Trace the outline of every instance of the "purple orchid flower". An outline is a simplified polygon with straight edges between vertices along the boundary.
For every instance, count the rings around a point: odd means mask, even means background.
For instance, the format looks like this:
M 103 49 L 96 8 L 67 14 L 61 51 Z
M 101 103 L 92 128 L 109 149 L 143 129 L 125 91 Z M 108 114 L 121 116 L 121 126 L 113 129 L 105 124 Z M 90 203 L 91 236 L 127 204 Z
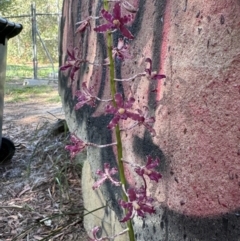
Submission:
M 128 228 L 117 234 L 111 237 L 102 237 L 98 238 L 97 235 L 97 234 L 101 228 L 98 226 L 94 227 L 91 231 L 92 231 L 93 240 L 91 237 L 89 240 L 90 241 L 99 241 L 110 240 L 108 241 L 112 240 L 111 241 L 115 240 L 115 238 L 126 233 L 127 231 L 128 233 Z
M 77 23 L 78 24 L 80 24 L 78 28 L 76 29 L 75 34 L 78 33 L 84 32 L 87 28 L 88 26 L 91 31 L 91 26 L 90 22 L 92 18 L 90 15 L 89 17 L 88 17 L 85 19 Z
M 139 10 L 136 8 L 131 4 L 127 1 L 123 0 L 122 0 L 121 3 L 124 8 L 128 11 L 132 13 L 135 13 Z
M 113 60 L 115 57 L 123 61 L 126 59 L 131 59 L 132 57 L 129 51 L 129 44 L 123 42 L 125 41 L 121 38 L 119 38 L 117 47 L 114 47 L 112 50 L 112 54 Z M 104 60 L 104 63 L 109 65 L 110 63 L 109 57 Z
M 78 50 L 78 48 L 74 48 L 71 52 L 69 49 L 67 50 L 68 56 L 66 64 L 60 67 L 60 70 L 63 71 L 68 70 L 66 69 L 71 69 L 70 73 L 70 77 L 72 81 L 74 81 L 74 77 L 75 73 L 79 70 L 81 62 L 87 62 L 82 60 L 81 60 L 77 58 Z
M 92 95 L 92 89 L 95 87 L 92 87 L 88 88 L 86 82 L 83 82 L 81 92 L 80 90 L 76 91 L 76 95 L 78 103 L 75 106 L 75 110 L 77 110 L 84 106 L 86 104 L 90 105 L 91 107 L 95 107 L 96 105 L 96 97 Z
M 152 60 L 150 58 L 146 58 L 145 62 L 149 63 L 149 68 L 147 68 L 145 69 L 146 75 L 149 80 L 159 80 L 163 78 L 167 78 L 165 77 L 167 76 L 158 74 L 154 71 L 153 73 L 152 70 Z
M 123 42 L 125 41 L 121 38 L 119 38 L 117 47 L 113 48 L 112 52 L 113 54 L 113 59 L 116 56 L 118 59 L 123 60 L 127 59 L 131 59 L 132 57 L 129 51 L 129 44 Z
M 125 222 L 131 219 L 136 215 L 141 217 L 145 217 L 145 214 L 148 213 L 150 214 L 155 213 L 155 210 L 153 206 L 152 205 L 153 199 L 147 196 L 146 194 L 146 190 L 143 186 L 139 189 L 129 188 L 127 194 L 128 198 L 128 202 L 121 200 L 119 201 L 119 205 L 128 210 L 128 212 L 126 215 L 120 222 Z
M 106 113 L 113 114 L 114 114 L 114 116 L 113 118 L 110 122 L 107 127 L 110 129 L 112 129 L 117 125 L 120 120 L 121 119 L 125 120 L 128 118 L 130 118 L 134 120 L 138 120 L 139 118 L 139 114 L 133 113 L 128 110 L 129 109 L 130 109 L 135 101 L 136 100 L 132 97 L 127 101 L 124 103 L 122 95 L 120 93 L 116 93 L 115 96 L 116 107 L 115 107 L 111 105 L 107 105 L 105 109 Z
M 98 181 L 94 183 L 93 188 L 94 191 L 97 187 L 98 189 L 108 178 L 115 186 L 119 186 L 122 184 L 119 181 L 115 180 L 112 176 L 116 174 L 117 172 L 118 174 L 118 169 L 115 167 L 110 169 L 110 164 L 108 163 L 104 163 L 104 172 L 100 170 L 97 170 L 96 174 L 100 176 L 101 177 Z
M 121 129 L 124 130 L 129 130 L 137 126 L 138 125 L 144 125 L 149 132 L 150 132 L 152 136 L 156 136 L 156 132 L 152 127 L 155 121 L 155 118 L 153 117 L 149 117 L 149 110 L 147 106 L 142 107 L 144 108 L 143 110 L 137 109 L 138 113 L 139 113 L 138 118 L 137 118 L 135 123 L 131 126 L 126 129 Z
M 147 156 L 147 161 L 146 165 L 141 167 L 137 167 L 135 168 L 135 172 L 140 176 L 147 175 L 150 179 L 155 181 L 158 182 L 161 177 L 162 179 L 162 175 L 158 172 L 153 169 L 154 168 L 158 166 L 160 162 L 159 158 L 157 158 L 154 160 L 151 156 Z
M 70 139 L 73 144 L 74 145 L 66 145 L 65 149 L 69 151 L 70 151 L 70 154 L 72 160 L 76 155 L 84 150 L 88 145 L 88 144 L 83 141 L 76 136 L 75 134 L 71 134 L 71 135 Z
M 149 132 L 150 132 L 152 136 L 156 136 L 156 132 L 152 127 L 153 123 L 154 125 L 155 119 L 154 117 L 149 117 L 149 108 L 146 106 L 142 107 L 144 108 L 143 111 L 139 109 L 137 110 L 141 117 L 142 116 L 143 121 L 140 120 L 138 123 L 138 125 L 144 125 Z
M 101 227 L 97 226 L 92 229 L 93 239 L 91 238 L 90 237 L 89 241 L 99 241 L 108 240 L 107 236 L 106 238 L 101 238 L 103 237 L 99 238 L 98 239 L 97 234 L 100 229 L 100 228 Z
M 110 13 L 104 9 L 101 10 L 102 17 L 106 19 L 109 23 L 98 26 L 95 28 L 93 29 L 97 32 L 105 32 L 111 30 L 111 31 L 119 29 L 123 35 L 129 39 L 133 39 L 134 38 L 130 31 L 125 27 L 125 23 L 126 24 L 133 19 L 131 15 L 126 15 L 122 17 L 121 16 L 121 7 L 119 2 L 116 2 L 113 9 L 113 14 Z
M 138 8 L 135 7 L 127 1 L 125 0 L 109 0 L 109 2 L 120 2 L 121 4 L 128 12 L 135 13 L 138 11 Z

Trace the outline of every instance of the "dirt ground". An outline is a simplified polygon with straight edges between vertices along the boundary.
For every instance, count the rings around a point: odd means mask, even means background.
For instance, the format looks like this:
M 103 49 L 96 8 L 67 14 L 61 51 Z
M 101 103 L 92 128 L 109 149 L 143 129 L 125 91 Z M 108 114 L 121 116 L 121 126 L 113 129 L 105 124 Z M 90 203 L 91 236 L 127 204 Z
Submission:
M 81 196 L 81 165 L 69 159 L 69 154 L 63 149 L 69 140 L 69 134 L 63 124 L 64 114 L 60 103 L 51 104 L 34 99 L 30 102 L 12 103 L 6 103 L 4 108 L 3 131 L 3 136 L 10 138 L 14 143 L 16 147 L 16 151 L 14 156 L 10 162 L 0 164 L 0 186 L 1 190 L 0 195 L 0 241 L 29 240 L 27 241 L 44 240 L 62 240 L 69 241 L 73 240 L 84 241 L 88 239 L 83 228 L 83 208 Z

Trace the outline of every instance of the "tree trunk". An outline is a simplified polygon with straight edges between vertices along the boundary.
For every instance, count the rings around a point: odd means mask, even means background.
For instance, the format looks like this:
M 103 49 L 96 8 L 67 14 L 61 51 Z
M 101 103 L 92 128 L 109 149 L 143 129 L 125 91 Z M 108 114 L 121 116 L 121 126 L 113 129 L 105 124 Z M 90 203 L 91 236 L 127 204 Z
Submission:
M 166 75 L 166 79 L 153 82 L 142 76 L 130 84 L 138 107 L 148 106 L 156 121 L 154 127 L 158 135 L 154 138 L 142 127 L 128 131 L 124 138 L 124 155 L 128 161 L 143 164 L 147 155 L 158 156 L 161 160 L 160 172 L 164 176 L 158 185 L 149 185 L 149 192 L 158 200 L 157 213 L 143 220 L 135 219 L 134 224 L 137 240 L 198 241 L 220 240 L 239 241 L 240 237 L 240 166 L 240 30 L 240 0 L 214 0 L 202 1 L 198 0 L 160 1 L 135 0 L 130 2 L 140 8 L 129 28 L 135 38 L 130 43 L 133 58 L 122 63 L 116 62 L 116 78 L 127 78 L 146 69 L 145 58 L 151 58 L 153 62 L 153 70 Z M 85 107 L 79 111 L 74 110 L 75 101 L 73 95 L 83 81 L 87 81 L 90 85 L 95 84 L 97 95 L 103 98 L 109 98 L 108 69 L 83 64 L 77 79 L 70 87 L 68 76 L 61 74 L 59 85 L 70 131 L 76 131 L 84 139 L 101 144 L 110 143 L 115 137 L 105 128 L 111 118 L 104 114 L 102 105 L 92 108 Z M 87 29 L 84 33 L 74 35 L 76 27 L 75 23 L 89 16 L 100 15 L 102 1 L 84 0 L 70 0 L 64 2 L 63 8 L 60 64 L 64 63 L 68 46 L 79 47 L 82 58 L 86 58 L 91 62 L 103 61 L 106 57 L 106 46 L 103 35 Z M 106 160 L 114 165 L 115 159 L 113 149 L 103 150 L 90 150 L 87 155 L 93 174 Z M 106 199 L 111 201 L 111 207 L 120 218 L 121 213 L 116 204 L 120 192 L 106 185 L 102 190 Z M 118 91 L 125 91 L 125 97 L 130 96 L 129 83 L 118 85 Z M 134 173 L 128 169 L 128 181 L 131 186 L 135 184 Z M 116 32 L 113 37 L 115 46 L 121 34 Z M 99 24 L 99 20 L 92 21 L 92 28 Z

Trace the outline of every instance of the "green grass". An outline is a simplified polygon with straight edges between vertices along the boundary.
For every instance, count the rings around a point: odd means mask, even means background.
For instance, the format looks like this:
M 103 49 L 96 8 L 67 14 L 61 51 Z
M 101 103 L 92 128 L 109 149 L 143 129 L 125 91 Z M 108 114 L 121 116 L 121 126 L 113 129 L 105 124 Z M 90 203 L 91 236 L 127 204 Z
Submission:
M 47 99 L 45 100 L 49 103 L 57 103 L 61 102 L 61 99 L 59 95 L 55 96 L 54 96 Z
M 33 73 L 33 66 L 28 64 L 22 65 L 16 65 L 8 64 L 6 70 L 6 81 L 13 79 L 15 79 L 32 78 L 34 74 Z M 48 78 L 49 76 L 49 74 L 53 73 L 53 69 L 52 69 L 51 65 L 39 65 L 38 68 L 37 73 L 37 77 L 40 78 Z M 56 66 L 59 66 L 56 64 L 54 64 L 55 68 L 54 69 L 56 73 L 58 69 Z
M 60 103 L 60 99 L 57 89 L 50 86 L 17 86 L 6 85 L 5 88 L 5 97 L 4 95 L 5 102 L 23 102 L 32 100 L 33 101 L 37 99 L 37 100 L 41 100 L 48 103 Z

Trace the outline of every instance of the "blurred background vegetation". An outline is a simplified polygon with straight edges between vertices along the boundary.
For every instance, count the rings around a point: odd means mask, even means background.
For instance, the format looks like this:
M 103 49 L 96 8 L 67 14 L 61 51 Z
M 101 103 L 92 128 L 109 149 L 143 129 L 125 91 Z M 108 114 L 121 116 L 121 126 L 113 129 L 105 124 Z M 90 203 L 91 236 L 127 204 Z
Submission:
M 32 0 L 0 0 L 0 17 L 6 18 L 12 22 L 23 24 L 23 29 L 21 33 L 8 41 L 7 62 L 7 79 L 13 77 L 30 78 L 34 75 L 32 70 L 33 66 L 32 62 L 33 60 L 32 35 L 32 27 L 31 8 Z M 35 0 L 36 14 L 50 14 L 48 15 L 36 15 L 37 28 L 42 39 L 53 61 L 55 72 L 58 72 L 58 40 L 59 36 L 58 31 L 60 22 L 63 0 Z M 37 37 L 37 45 L 38 75 L 40 77 L 46 77 L 52 74 L 53 70 L 51 62 L 44 49 L 38 35 Z

